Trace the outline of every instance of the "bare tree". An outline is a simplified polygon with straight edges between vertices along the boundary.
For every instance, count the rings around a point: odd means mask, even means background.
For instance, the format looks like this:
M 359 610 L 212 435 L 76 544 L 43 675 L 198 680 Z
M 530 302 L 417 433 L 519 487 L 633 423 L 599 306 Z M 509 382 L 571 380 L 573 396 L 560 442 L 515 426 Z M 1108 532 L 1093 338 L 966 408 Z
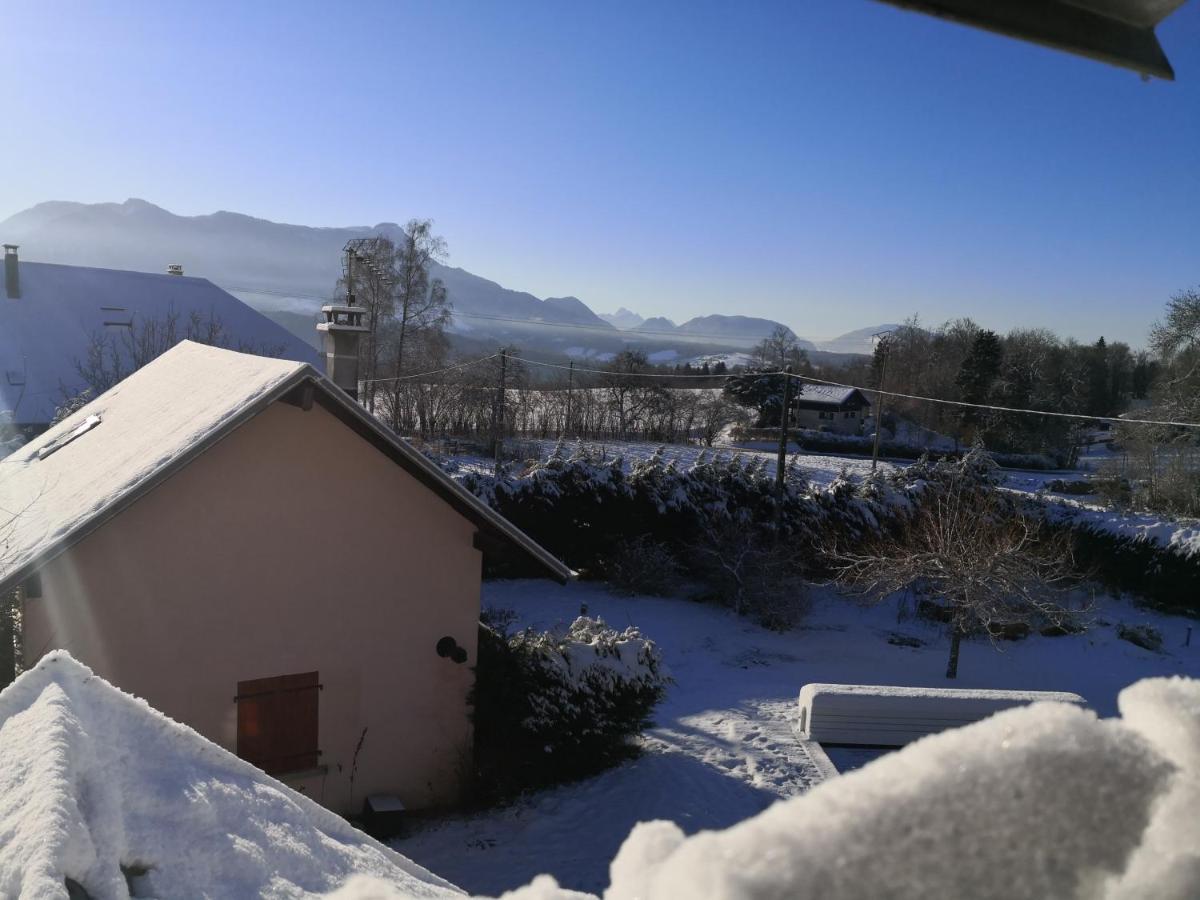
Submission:
M 716 593 L 715 599 L 730 606 L 736 614 L 749 616 L 771 630 L 784 631 L 796 625 L 809 609 L 810 603 L 799 557 L 787 543 L 763 532 L 747 522 L 726 521 L 706 523 L 688 548 L 689 573 L 710 586 Z
M 397 246 L 390 278 L 394 289 L 394 318 L 379 338 L 393 377 L 389 384 L 391 410 L 398 410 L 403 407 L 404 381 L 412 342 L 441 338 L 445 325 L 451 320 L 447 292 L 442 280 L 430 277 L 433 264 L 445 258 L 447 252 L 445 240 L 432 233 L 432 220 L 413 220 L 406 225 L 404 237 Z M 393 413 L 390 424 L 395 431 L 404 427 L 403 420 Z
M 992 486 L 982 485 L 960 466 L 943 484 L 930 486 L 938 494 L 924 505 L 902 534 L 884 536 L 856 547 L 834 547 L 827 551 L 839 585 L 876 603 L 897 592 L 910 589 L 932 598 L 940 608 L 951 638 L 946 678 L 956 678 L 962 637 L 983 632 L 994 638 L 1007 626 L 1018 624 L 1066 627 L 1083 611 L 1065 605 L 1066 594 L 1079 583 L 1065 534 L 1057 534 L 1021 515 L 1009 498 Z
M 784 325 L 776 325 L 769 336 L 764 339 L 756 346 L 754 351 L 762 367 L 782 369 L 788 365 L 792 366 L 794 371 L 806 373 L 810 371 L 809 361 L 807 351 L 801 347 L 795 334 Z
M 748 424 L 752 417 L 743 407 L 728 400 L 718 391 L 707 392 L 698 402 L 696 418 L 699 438 L 707 447 L 712 447 L 716 439 L 728 424 Z
M 74 360 L 75 370 L 93 396 L 99 395 L 184 340 L 270 357 L 279 357 L 287 350 L 283 344 L 270 344 L 233 339 L 221 319 L 211 312 L 206 316 L 194 309 L 186 318 L 171 306 L 161 317 L 135 317 L 118 331 L 97 331 L 90 336 L 85 358 Z M 73 400 L 78 392 L 59 386 L 65 402 Z
M 617 419 L 617 428 L 621 439 L 627 439 L 631 428 L 635 426 L 656 402 L 660 400 L 666 389 L 653 378 L 637 377 L 649 367 L 646 352 L 636 349 L 624 349 L 606 367 L 606 374 L 601 377 L 608 401 Z

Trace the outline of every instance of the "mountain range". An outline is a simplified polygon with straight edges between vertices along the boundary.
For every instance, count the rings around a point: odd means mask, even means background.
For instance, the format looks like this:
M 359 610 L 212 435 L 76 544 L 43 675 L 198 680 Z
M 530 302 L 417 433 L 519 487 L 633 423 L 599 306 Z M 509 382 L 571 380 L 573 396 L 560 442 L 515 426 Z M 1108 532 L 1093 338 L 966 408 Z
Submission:
M 0 241 L 20 244 L 22 257 L 36 261 L 146 271 L 165 271 L 168 264 L 181 264 L 186 274 L 204 276 L 313 344 L 318 343 L 314 325 L 321 303 L 330 301 L 341 270 L 342 249 L 348 240 L 375 235 L 401 238 L 402 226 L 388 221 L 373 226 L 317 227 L 283 224 L 225 210 L 201 216 L 180 216 L 139 198 L 119 203 L 44 202 L 0 221 Z M 575 296 L 543 298 L 508 288 L 460 268 L 436 264 L 432 275 L 444 281 L 453 310 L 452 337 L 462 350 L 512 343 L 542 355 L 603 359 L 627 346 L 637 346 L 661 363 L 747 350 L 781 324 L 768 319 L 716 314 L 697 317 L 678 325 L 662 317 L 645 318 L 625 308 L 612 315 L 599 315 Z M 825 345 L 800 341 L 813 354 L 825 350 L 839 354 L 870 352 L 861 338 L 886 326 L 853 332 Z

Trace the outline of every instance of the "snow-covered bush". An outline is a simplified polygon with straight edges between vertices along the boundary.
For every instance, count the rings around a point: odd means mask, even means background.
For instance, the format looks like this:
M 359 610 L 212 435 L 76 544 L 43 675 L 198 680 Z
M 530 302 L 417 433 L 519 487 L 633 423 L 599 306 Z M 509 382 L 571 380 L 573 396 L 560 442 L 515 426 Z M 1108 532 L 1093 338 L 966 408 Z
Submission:
M 475 689 L 472 697 L 476 744 L 475 757 L 480 800 L 496 800 L 533 788 L 589 775 L 636 753 L 635 737 L 651 724 L 651 712 L 664 695 L 669 679 L 657 646 L 633 627 L 619 631 L 594 618 L 579 617 L 564 631 L 523 631 L 508 635 L 481 624 Z
M 1094 515 L 1094 511 L 1047 501 L 1039 511 L 1044 519 L 1070 536 L 1073 558 L 1079 567 L 1107 586 L 1138 596 L 1145 605 L 1168 612 L 1200 617 L 1200 543 L 1195 536 L 1200 533 L 1194 524 L 1176 523 L 1156 517 L 1152 518 L 1141 533 L 1134 526 L 1125 531 L 1116 529 L 1139 525 L 1136 519 L 1126 516 L 1111 516 L 1101 520 Z
M 608 577 L 611 584 L 621 592 L 631 595 L 644 594 L 663 596 L 669 595 L 678 586 L 680 575 L 680 565 L 676 555 L 667 544 L 655 541 L 646 534 L 618 543 L 608 565 Z
M 1161 651 L 1163 644 L 1163 637 L 1161 632 L 1153 626 L 1148 624 L 1139 624 L 1127 625 L 1121 622 L 1117 627 L 1117 636 L 1121 639 L 1140 647 L 1155 652 Z

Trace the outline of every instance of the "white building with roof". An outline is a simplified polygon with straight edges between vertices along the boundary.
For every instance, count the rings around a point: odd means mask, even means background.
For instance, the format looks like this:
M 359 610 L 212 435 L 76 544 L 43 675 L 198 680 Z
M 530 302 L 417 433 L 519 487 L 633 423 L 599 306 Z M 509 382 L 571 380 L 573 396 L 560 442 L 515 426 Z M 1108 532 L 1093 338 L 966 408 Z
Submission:
M 205 278 L 32 262 L 19 259 L 16 245 L 5 245 L 4 287 L 0 295 L 0 412 L 11 412 L 14 425 L 28 435 L 44 431 L 63 402 L 89 386 L 79 370 L 98 346 L 104 348 L 106 367 L 132 370 L 133 345 L 149 340 L 163 349 L 189 336 L 232 349 L 321 366 L 319 351 Z
M 857 434 L 861 432 L 863 421 L 869 413 L 871 403 L 859 389 L 804 383 L 799 387 L 793 408 L 795 427 L 822 430 L 846 434 Z
M 23 659 L 27 667 L 54 649 L 65 649 L 103 677 L 337 811 L 357 811 L 368 794 L 393 794 L 409 809 L 455 804 L 473 745 L 467 698 L 473 682 L 484 553 L 507 554 L 534 571 L 565 581 L 570 570 L 376 420 L 308 364 L 238 353 L 184 341 L 0 462 L 0 592 L 20 591 Z

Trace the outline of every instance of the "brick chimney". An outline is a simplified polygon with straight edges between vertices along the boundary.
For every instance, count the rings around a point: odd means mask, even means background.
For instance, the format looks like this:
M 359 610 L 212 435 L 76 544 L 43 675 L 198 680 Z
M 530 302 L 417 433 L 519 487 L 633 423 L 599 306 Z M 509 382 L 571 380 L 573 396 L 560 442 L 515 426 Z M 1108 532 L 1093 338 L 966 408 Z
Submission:
M 12 244 L 4 244 L 5 281 L 6 289 L 6 294 L 9 299 L 20 299 L 19 263 L 18 256 L 18 245 Z

